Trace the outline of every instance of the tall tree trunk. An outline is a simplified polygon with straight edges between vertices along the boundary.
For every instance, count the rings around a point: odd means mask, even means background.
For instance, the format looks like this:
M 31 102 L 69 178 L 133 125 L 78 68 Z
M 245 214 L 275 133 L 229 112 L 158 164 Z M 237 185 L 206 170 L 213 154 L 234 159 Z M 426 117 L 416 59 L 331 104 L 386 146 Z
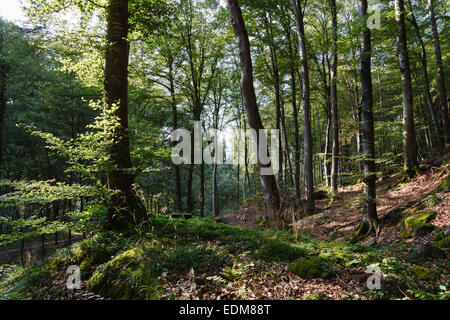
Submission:
M 171 95 L 172 115 L 172 130 L 174 131 L 178 129 L 178 119 L 177 106 L 175 92 L 175 87 L 173 69 L 173 59 L 172 54 L 173 53 L 169 52 L 169 57 L 168 61 L 169 73 L 170 93 Z M 180 166 L 174 164 L 175 177 L 176 189 L 176 204 L 178 211 L 183 212 L 182 201 L 181 177 L 180 172 Z M 174 146 L 178 143 L 174 142 Z
M 0 26 L 0 85 L 0 178 L 4 177 L 2 171 L 3 160 L 3 156 L 4 142 L 3 137 L 4 123 L 6 108 L 6 91 L 7 69 L 7 64 L 3 54 L 4 38 L 4 33 L 3 26 Z
M 173 71 L 173 60 L 172 53 L 170 53 L 168 61 L 169 73 L 170 93 L 172 108 L 172 130 L 174 131 L 178 129 L 178 119 L 177 104 L 175 94 L 175 83 Z M 183 212 L 183 205 L 182 200 L 183 195 L 181 189 L 181 183 L 180 166 L 175 164 L 174 163 L 175 177 L 175 189 L 176 197 L 175 201 L 177 206 L 178 211 Z M 174 142 L 174 146 L 178 143 Z
M 403 141 L 404 163 L 404 172 L 409 179 L 415 175 L 417 163 L 417 145 L 415 133 L 414 122 L 413 100 L 411 80 L 411 74 L 407 46 L 407 37 L 405 23 L 405 10 L 403 0 L 395 0 L 395 9 L 398 33 L 398 56 L 402 82 L 403 110 Z
M 120 125 L 116 130 L 114 139 L 110 153 L 114 167 L 108 173 L 108 187 L 111 193 L 111 202 L 109 206 L 106 227 L 113 229 L 122 229 L 126 227 L 126 223 L 139 222 L 146 218 L 145 208 L 133 189 L 133 175 L 130 171 L 132 167 L 130 153 L 130 144 L 128 134 L 128 66 L 129 45 L 127 41 L 128 33 L 128 0 L 110 0 L 107 9 L 107 43 L 105 65 L 105 99 L 108 108 L 117 107 L 116 115 L 118 116 Z
M 357 236 L 352 240 L 356 241 L 366 235 L 378 230 L 378 220 L 376 206 L 376 186 L 375 159 L 374 129 L 373 106 L 371 67 L 371 36 L 370 31 L 367 27 L 367 0 L 358 0 L 358 8 L 360 20 L 361 32 L 360 76 L 362 95 L 361 105 L 362 123 L 362 146 L 365 158 L 363 162 L 364 180 L 364 214 L 362 222 L 357 232 Z
M 258 109 L 253 80 L 253 69 L 251 57 L 249 38 L 242 15 L 242 13 L 237 0 L 227 0 L 228 7 L 231 17 L 231 22 L 233 26 L 238 43 L 240 60 L 242 72 L 241 84 L 242 90 L 242 94 L 248 120 L 250 127 L 258 132 L 264 129 Z M 276 225 L 280 225 L 281 221 L 281 204 L 276 181 L 274 175 L 266 175 L 260 174 L 261 180 L 271 211 L 269 218 L 269 224 L 273 221 Z M 269 165 L 263 165 L 260 160 L 259 151 L 257 154 L 258 166 L 260 170 Z M 260 147 L 259 140 L 260 137 L 257 133 L 256 141 L 256 145 Z
M 332 56 L 331 79 L 331 106 L 332 128 L 333 135 L 332 152 L 331 177 L 331 189 L 335 194 L 338 190 L 338 168 L 339 146 L 339 129 L 338 120 L 337 81 L 337 61 L 338 57 L 337 46 L 337 36 L 338 30 L 337 21 L 336 2 L 335 0 L 331 0 L 332 26 L 333 31 L 332 32 Z
M 289 23 L 286 27 L 286 33 L 288 44 L 289 53 L 290 59 L 290 77 L 292 106 L 293 110 L 294 132 L 294 174 L 295 196 L 299 201 L 301 197 L 300 192 L 300 142 L 298 120 L 297 96 L 296 73 L 296 68 L 294 52 L 292 48 L 291 37 L 291 29 Z
M 297 30 L 299 37 L 299 42 L 298 46 L 302 70 L 301 74 L 302 78 L 302 96 L 303 118 L 304 144 L 304 156 L 306 197 L 306 214 L 310 215 L 314 214 L 314 196 L 313 173 L 313 163 L 312 161 L 313 157 L 311 127 L 310 93 L 309 73 L 307 55 L 305 34 L 304 30 L 303 11 L 301 4 L 301 0 L 291 0 L 293 6 L 296 19 Z
M 384 105 L 383 94 L 382 90 L 383 90 L 381 78 L 380 66 L 378 62 L 377 64 L 377 70 L 378 92 L 379 96 L 380 122 L 383 123 L 384 121 Z M 384 158 L 385 148 L 385 137 L 384 139 L 385 134 L 384 130 L 382 130 L 380 140 L 380 152 L 379 150 L 380 158 L 382 159 Z M 381 162 L 381 166 L 382 176 L 384 177 L 386 174 L 386 168 L 384 160 Z
M 421 49 L 421 60 L 422 76 L 423 80 L 425 101 L 428 108 L 429 115 L 431 120 L 431 127 L 433 127 L 434 136 L 434 140 L 438 149 L 441 149 L 443 145 L 443 142 L 439 133 L 439 124 L 437 120 L 437 117 L 431 94 L 429 81 L 427 69 L 427 63 L 426 48 L 421 35 L 419 27 L 415 18 L 412 5 L 410 0 L 408 0 L 410 11 L 410 15 L 408 15 L 408 20 L 410 21 L 414 28 L 415 33 Z
M 441 111 L 443 123 L 445 143 L 450 145 L 450 124 L 448 110 L 446 91 L 444 70 L 442 60 L 439 36 L 435 17 L 433 0 L 428 0 L 429 8 L 429 15 L 433 36 L 435 50 L 435 54 L 437 70 L 437 77 L 439 88 L 440 109 Z
M 272 34 L 271 27 L 268 23 L 271 23 L 271 18 L 269 14 L 269 22 L 265 14 L 264 18 L 266 29 L 268 35 L 268 39 L 271 59 L 271 63 L 273 74 L 274 85 L 276 102 L 276 124 L 275 129 L 279 130 L 278 139 L 279 142 L 278 147 L 278 182 L 280 185 L 283 181 L 283 152 L 281 140 L 281 99 L 279 70 L 278 67 L 277 55 Z

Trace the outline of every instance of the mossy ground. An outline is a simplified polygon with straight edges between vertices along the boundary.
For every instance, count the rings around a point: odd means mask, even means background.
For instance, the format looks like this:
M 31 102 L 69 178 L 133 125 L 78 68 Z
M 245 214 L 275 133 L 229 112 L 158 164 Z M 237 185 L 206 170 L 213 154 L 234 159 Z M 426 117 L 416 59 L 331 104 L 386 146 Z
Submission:
M 287 268 L 302 279 L 322 277 L 326 281 L 346 277 L 360 283 L 363 292 L 352 298 L 366 299 L 387 298 L 399 299 L 407 297 L 411 299 L 426 298 L 445 298 L 448 293 L 449 281 L 448 263 L 444 258 L 431 261 L 417 259 L 402 243 L 383 247 L 371 247 L 340 242 L 317 241 L 305 235 L 279 231 L 258 231 L 225 225 L 206 218 L 176 219 L 158 215 L 152 218 L 152 222 L 141 230 L 139 236 L 104 232 L 60 250 L 37 265 L 26 269 L 15 266 L 7 266 L 0 278 L 0 299 L 42 299 L 67 297 L 65 269 L 70 265 L 81 265 L 84 291 L 95 293 L 99 298 L 122 299 L 180 299 L 179 295 L 166 292 L 166 286 L 175 286 L 183 278 L 201 274 L 204 280 L 212 279 L 225 289 L 254 275 L 257 269 L 268 265 L 279 266 L 280 273 L 285 273 Z M 384 273 L 388 283 L 394 284 L 376 292 L 364 289 L 367 266 L 377 264 Z M 306 294 L 297 298 L 321 298 L 318 296 L 310 297 Z M 267 277 L 259 272 L 257 277 Z M 238 298 L 243 296 L 236 295 L 231 297 Z M 403 290 L 393 290 L 398 287 Z

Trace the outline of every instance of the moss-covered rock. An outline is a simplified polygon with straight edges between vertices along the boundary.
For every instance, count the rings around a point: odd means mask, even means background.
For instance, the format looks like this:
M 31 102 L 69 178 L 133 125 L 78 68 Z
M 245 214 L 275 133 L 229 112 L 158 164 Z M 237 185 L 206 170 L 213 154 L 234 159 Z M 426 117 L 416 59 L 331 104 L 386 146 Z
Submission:
M 428 223 L 435 218 L 437 212 L 429 211 L 408 210 L 400 221 L 397 226 L 399 228 L 400 232 L 402 238 L 408 238 L 421 236 L 434 230 L 436 228 L 432 225 Z
M 327 266 L 325 261 L 319 257 L 315 256 L 310 258 L 297 260 L 289 264 L 288 269 L 293 273 L 301 277 L 301 278 L 305 278 L 309 279 L 316 278 L 326 275 L 327 271 Z
M 450 236 L 446 236 L 448 237 L 443 238 L 437 242 L 435 244 L 436 247 L 445 248 L 450 248 Z

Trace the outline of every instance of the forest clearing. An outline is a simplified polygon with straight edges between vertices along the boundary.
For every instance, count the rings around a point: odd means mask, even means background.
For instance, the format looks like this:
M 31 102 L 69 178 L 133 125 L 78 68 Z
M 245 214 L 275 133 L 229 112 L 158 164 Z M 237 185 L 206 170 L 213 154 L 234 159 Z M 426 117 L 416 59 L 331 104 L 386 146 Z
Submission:
M 450 42 L 448 35 L 448 3 L 440 0 L 356 0 L 250 0 L 23 0 L 7 0 L 0 20 L 0 300 L 200 300 L 204 301 L 295 300 L 450 300 L 450 127 L 448 105 Z M 233 311 L 269 313 L 269 305 L 258 304 Z M 212 316 L 214 310 L 197 304 L 191 311 Z M 179 310 L 179 316 L 189 312 L 189 304 Z

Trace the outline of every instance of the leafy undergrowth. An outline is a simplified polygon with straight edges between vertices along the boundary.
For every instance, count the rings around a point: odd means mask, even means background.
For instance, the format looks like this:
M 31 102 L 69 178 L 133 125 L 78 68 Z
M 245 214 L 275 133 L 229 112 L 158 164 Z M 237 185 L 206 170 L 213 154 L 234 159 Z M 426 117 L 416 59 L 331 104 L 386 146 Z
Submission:
M 25 269 L 12 265 L 3 265 L 0 274 L 0 299 L 449 299 L 449 261 L 443 258 L 428 260 L 416 256 L 410 246 L 404 243 L 387 246 L 364 246 L 345 243 L 317 241 L 307 236 L 279 231 L 257 231 L 218 223 L 210 219 L 173 219 L 167 216 L 157 215 L 148 226 L 140 228 L 138 236 L 104 232 L 65 248 L 61 249 L 38 265 Z M 71 265 L 77 265 L 81 267 L 82 288 L 73 292 L 66 289 L 66 268 Z M 381 290 L 369 290 L 366 285 L 369 275 L 366 271 L 369 266 L 380 268 L 383 274 Z

